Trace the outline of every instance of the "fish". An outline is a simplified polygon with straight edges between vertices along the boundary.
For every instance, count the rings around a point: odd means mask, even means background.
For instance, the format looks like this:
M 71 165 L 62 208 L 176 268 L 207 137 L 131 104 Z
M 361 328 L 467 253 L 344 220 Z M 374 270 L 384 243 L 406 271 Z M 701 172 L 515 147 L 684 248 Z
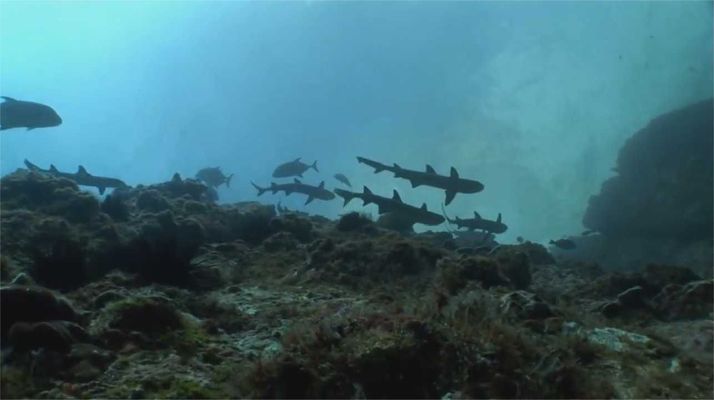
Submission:
M 5 101 L 0 104 L 0 130 L 5 130 L 13 128 L 27 128 L 28 131 L 37 128 L 52 127 L 60 125 L 63 121 L 56 111 L 52 107 L 42 104 L 33 102 L 17 100 L 13 98 L 5 96 L 0 96 Z
M 391 166 L 361 157 L 357 157 L 358 162 L 373 167 L 376 173 L 387 171 L 392 172 L 395 178 L 401 178 L 410 181 L 412 188 L 424 185 L 445 190 L 445 204 L 448 205 L 454 200 L 456 193 L 477 193 L 483 190 L 484 186 L 481 182 L 470 179 L 461 178 L 457 170 L 453 167 L 451 167 L 449 176 L 439 175 L 431 165 L 426 165 L 425 171 L 421 171 L 406 169 L 401 167 L 395 163 Z
M 344 174 L 338 173 L 334 175 L 334 178 L 345 185 L 351 188 L 352 186 L 349 180 Z
M 362 193 L 349 191 L 341 189 L 335 189 L 335 193 L 344 199 L 344 205 L 346 205 L 352 200 L 357 198 L 363 200 L 363 205 L 376 204 L 378 208 L 379 214 L 383 214 L 390 213 L 398 215 L 404 219 L 408 219 L 412 224 L 417 223 L 428 225 L 438 225 L 444 222 L 444 217 L 438 214 L 429 211 L 425 203 L 420 207 L 407 204 L 402 201 L 398 192 L 394 189 L 392 198 L 375 195 L 368 187 L 364 186 Z
M 456 224 L 458 228 L 466 227 L 469 230 L 476 230 L 478 229 L 488 233 L 493 233 L 498 234 L 503 233 L 509 228 L 502 221 L 501 212 L 495 221 L 482 218 L 475 210 L 474 212 L 474 218 L 466 218 L 464 219 L 457 217 L 453 220 L 447 218 L 447 221 L 452 224 Z
M 258 192 L 259 197 L 267 191 L 271 191 L 273 195 L 281 191 L 288 195 L 295 193 L 307 195 L 306 205 L 316 199 L 328 201 L 335 198 L 335 194 L 325 188 L 325 184 L 323 180 L 318 186 L 314 186 L 302 183 L 299 179 L 294 179 L 293 183 L 277 184 L 272 181 L 270 187 L 261 187 L 252 182 L 251 183 Z
M 129 186 L 119 179 L 91 175 L 83 166 L 79 165 L 77 173 L 71 173 L 61 172 L 52 164 L 48 170 L 42 169 L 25 159 L 24 163 L 29 170 L 36 172 L 48 174 L 56 177 L 60 177 L 69 179 L 81 186 L 85 186 L 96 187 L 102 196 L 107 188 L 128 188 Z
M 272 175 L 275 178 L 293 177 L 294 176 L 301 177 L 307 170 L 312 168 L 317 172 L 319 172 L 317 165 L 317 160 L 310 165 L 300 162 L 301 158 L 294 159 L 295 160 L 281 164 L 275 169 Z
M 550 240 L 549 244 L 553 245 L 561 249 L 566 250 L 571 250 L 576 248 L 577 247 L 574 241 L 573 241 L 569 239 L 560 239 L 556 240 Z
M 221 171 L 220 167 L 210 167 L 199 170 L 195 177 L 199 180 L 205 183 L 211 187 L 216 188 L 222 184 L 226 184 L 226 187 L 230 187 L 230 182 L 234 174 L 231 174 L 227 176 Z

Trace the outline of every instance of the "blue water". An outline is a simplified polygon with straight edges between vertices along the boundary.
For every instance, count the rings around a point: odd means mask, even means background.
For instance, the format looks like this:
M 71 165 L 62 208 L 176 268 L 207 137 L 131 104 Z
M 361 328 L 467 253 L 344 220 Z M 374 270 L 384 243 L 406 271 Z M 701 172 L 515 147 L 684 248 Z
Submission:
M 657 114 L 712 96 L 712 8 L 710 2 L 549 3 L 433 2 L 274 2 L 5 2 L 0 3 L 0 94 L 52 105 L 65 121 L 60 127 L 32 130 L 16 129 L 0 133 L 0 168 L 3 175 L 15 171 L 25 158 L 46 169 L 51 162 L 62 170 L 74 171 L 80 163 L 93 174 L 117 177 L 133 185 L 167 181 L 175 171 L 189 177 L 204 166 L 221 166 L 226 173 L 235 173 L 231 187 L 219 189 L 222 203 L 257 199 L 250 181 L 266 186 L 276 165 L 300 156 L 310 163 L 317 158 L 321 173 L 308 172 L 303 181 L 338 186 L 333 173 L 345 173 L 357 188 L 367 184 L 375 193 L 388 194 L 396 187 L 404 200 L 438 210 L 444 198 L 442 191 L 423 187 L 412 189 L 408 182 L 393 179 L 386 173 L 377 175 L 354 159 L 358 155 L 415 169 L 431 164 L 441 174 L 454 165 L 462 176 L 480 180 L 487 188 L 477 195 L 459 195 L 447 209 L 450 216 L 471 217 L 473 210 L 490 219 L 500 212 L 511 229 L 499 239 L 508 242 L 519 236 L 538 241 L 579 233 L 587 200 L 611 174 L 617 151 L 628 137 Z M 315 201 L 304 209 L 333 217 L 344 211 L 340 200 L 327 203 Z M 291 208 L 302 209 L 303 197 L 291 196 L 281 202 Z M 280 196 L 263 195 L 259 200 L 276 202 Z M 361 209 L 356 201 L 348 209 Z

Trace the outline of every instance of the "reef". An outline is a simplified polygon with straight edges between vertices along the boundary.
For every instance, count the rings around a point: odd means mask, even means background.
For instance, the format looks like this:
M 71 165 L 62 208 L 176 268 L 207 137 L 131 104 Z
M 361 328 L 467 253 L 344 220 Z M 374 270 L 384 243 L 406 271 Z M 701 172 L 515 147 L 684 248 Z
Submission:
M 491 237 L 453 237 L 448 233 L 400 233 L 355 212 L 335 220 L 282 210 L 278 216 L 273 206 L 256 203 L 219 205 L 201 183 L 176 177 L 162 184 L 116 189 L 101 202 L 66 179 L 19 170 L 0 181 L 2 345 L 1 390 L 3 398 L 486 398 L 710 398 L 713 388 L 713 281 L 689 270 L 660 263 L 636 271 L 610 272 L 595 264 L 564 263 L 539 244 L 498 245 Z
M 616 175 L 604 182 L 599 194 L 592 196 L 583 219 L 583 225 L 601 234 L 576 239 L 582 259 L 592 259 L 616 269 L 633 269 L 649 262 L 687 266 L 704 276 L 712 277 L 712 234 L 714 183 L 713 165 L 714 100 L 709 99 L 659 116 L 627 140 L 619 153 L 615 169 Z

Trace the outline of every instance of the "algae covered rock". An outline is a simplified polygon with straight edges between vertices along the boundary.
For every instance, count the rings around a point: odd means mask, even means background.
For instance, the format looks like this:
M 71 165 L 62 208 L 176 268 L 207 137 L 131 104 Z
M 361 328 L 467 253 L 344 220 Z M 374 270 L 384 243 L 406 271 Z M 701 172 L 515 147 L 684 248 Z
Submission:
M 25 322 L 29 323 L 47 321 L 67 321 L 76 322 L 79 320 L 79 316 L 69 301 L 49 290 L 39 287 L 15 286 L 8 286 L 0 288 L 0 304 L 2 304 L 2 313 L 0 313 L 2 322 L 0 328 L 4 339 L 12 326 L 18 322 Z

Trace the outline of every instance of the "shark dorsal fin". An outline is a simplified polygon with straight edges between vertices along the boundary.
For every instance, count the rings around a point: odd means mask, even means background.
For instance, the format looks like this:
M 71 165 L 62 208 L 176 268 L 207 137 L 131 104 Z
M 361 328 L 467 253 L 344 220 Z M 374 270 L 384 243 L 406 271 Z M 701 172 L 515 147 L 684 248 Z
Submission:
M 401 168 L 397 163 L 393 163 L 393 167 L 396 168 L 401 169 Z
M 85 175 L 89 175 L 85 168 L 81 165 L 78 168 L 78 174 Z
M 436 172 L 432 166 L 427 164 L 426 167 L 426 172 L 430 174 L 436 174 Z
M 58 172 L 58 169 L 52 164 L 51 163 L 49 170 L 52 172 Z
M 323 189 L 324 189 L 324 185 L 325 183 L 326 182 L 322 181 L 321 182 L 318 186 L 318 188 Z
M 392 199 L 401 203 L 402 201 L 400 197 L 400 196 L 396 190 L 395 188 L 393 191 L 393 195 Z
M 454 167 L 451 167 L 450 172 L 450 176 L 453 178 L 459 178 L 459 175 L 457 171 Z
M 2 98 L 3 99 L 9 102 L 16 102 L 19 101 L 15 99 L 10 97 L 5 96 L 1 96 Z
M 300 162 L 301 158 L 302 157 L 300 157 L 296 158 L 293 162 L 296 162 L 294 163 Z
M 502 217 L 501 213 L 499 213 L 497 219 L 497 223 L 501 223 L 502 219 Z
M 299 179 L 295 178 L 294 179 L 294 183 L 299 184 L 301 184 L 301 181 Z
M 428 211 L 426 203 L 423 203 L 421 207 L 419 208 L 424 211 Z
M 474 218 L 477 219 L 481 219 L 480 215 L 475 211 L 474 212 Z
M 364 186 L 363 189 L 363 194 L 372 194 L 372 192 L 368 187 Z

